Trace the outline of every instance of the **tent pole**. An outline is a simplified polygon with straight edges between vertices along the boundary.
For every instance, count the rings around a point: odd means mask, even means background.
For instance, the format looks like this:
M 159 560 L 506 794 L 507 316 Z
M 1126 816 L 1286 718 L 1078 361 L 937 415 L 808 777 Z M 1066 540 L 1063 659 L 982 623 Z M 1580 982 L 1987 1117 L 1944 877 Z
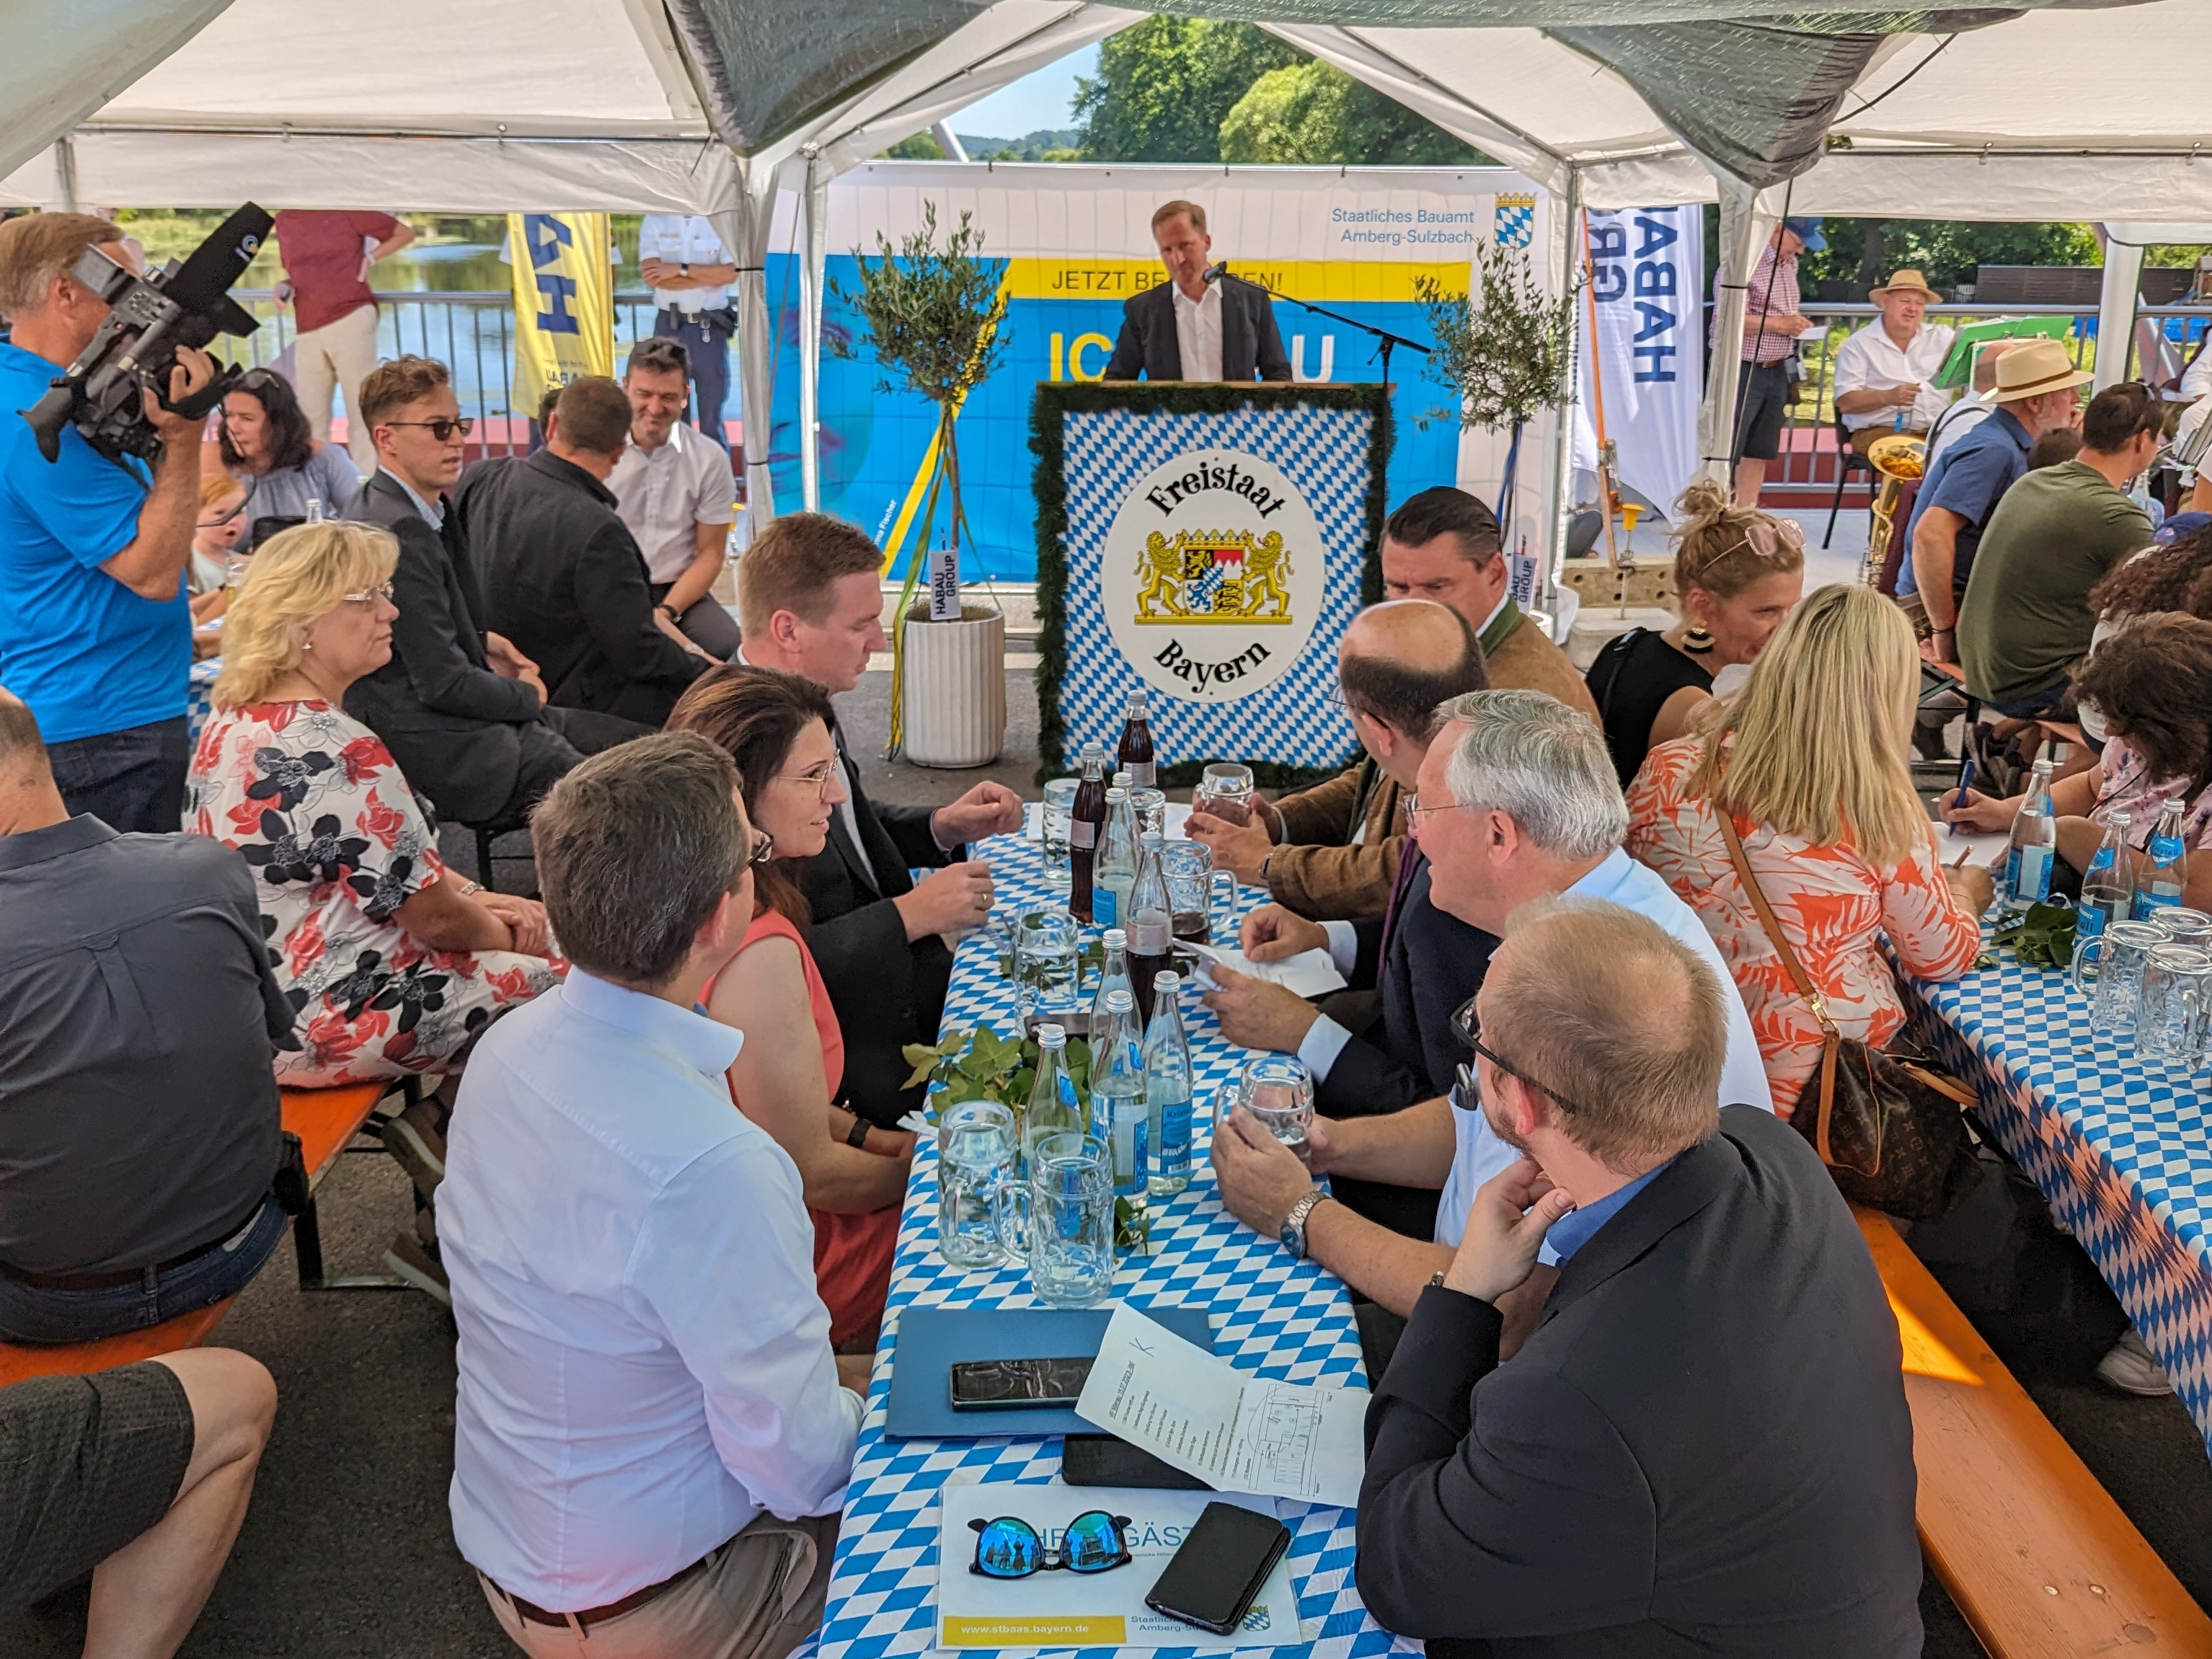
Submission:
M 61 211 L 70 213 L 79 212 L 76 161 L 72 137 L 65 134 L 55 141 L 52 147 Z
M 770 168 L 765 179 L 756 179 L 753 159 L 732 152 L 738 191 L 729 209 L 711 216 L 718 234 L 737 265 L 739 362 L 749 539 L 757 537 L 775 516 L 769 457 L 772 428 L 773 325 L 769 312 L 764 264 L 773 222 L 775 168 Z
M 1571 331 L 1553 418 L 1553 464 L 1546 487 L 1550 546 L 1534 599 L 1539 608 L 1547 608 L 1546 591 L 1563 574 L 1569 523 L 1573 511 L 1574 481 L 1572 400 L 1577 380 L 1576 331 Z M 1583 181 L 1580 167 L 1569 163 L 1565 191 L 1553 198 L 1559 210 L 1551 246 L 1553 294 L 1570 293 L 1576 275 L 1574 254 L 1583 210 Z
M 2092 391 L 2099 392 L 2127 378 L 2144 249 L 2139 245 L 2123 242 L 2112 236 L 2111 226 L 2100 226 L 2106 245 L 2099 311 L 2098 347 Z M 2147 374 L 2155 367 L 2148 363 L 2143 366 Z
M 820 167 L 817 147 L 810 144 L 803 149 L 805 168 L 800 202 L 802 243 L 799 416 L 802 503 L 806 512 L 820 511 L 819 421 L 820 355 L 826 254 L 826 168 Z
M 1759 211 L 1759 192 L 1746 182 L 1715 167 L 1720 191 L 1719 278 L 1711 335 L 1712 349 L 1699 425 L 1701 473 L 1732 489 L 1735 416 L 1741 370 L 1741 337 L 1747 309 L 1747 286 L 1765 240 L 1771 237 L 1777 216 Z

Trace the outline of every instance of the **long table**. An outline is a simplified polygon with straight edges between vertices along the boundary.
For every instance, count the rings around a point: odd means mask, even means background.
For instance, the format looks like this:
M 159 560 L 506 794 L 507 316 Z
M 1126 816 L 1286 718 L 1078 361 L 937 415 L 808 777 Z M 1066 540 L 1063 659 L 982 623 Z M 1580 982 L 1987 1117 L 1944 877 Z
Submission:
M 2091 1032 L 2088 1005 L 2063 973 L 2023 967 L 2008 947 L 1997 964 L 1947 984 L 1912 979 L 1905 986 L 1917 1036 L 1957 1074 L 1974 1083 L 1980 1097 L 1979 1121 L 2037 1184 L 2057 1217 L 2082 1243 L 2164 1367 L 2212 1451 L 2212 1153 L 2205 1119 L 2207 1076 L 2140 1060 L 2130 1040 Z
M 936 1255 L 936 1150 L 926 1137 L 915 1158 L 896 1249 L 888 1309 L 844 1513 L 818 1650 L 823 1659 L 878 1659 L 923 1653 L 936 1647 L 939 1515 L 934 1496 L 947 1484 L 1055 1480 L 1060 1460 L 1057 1437 L 889 1441 L 883 1435 L 899 1313 L 911 1305 L 1018 1308 L 1036 1305 L 1023 1267 L 964 1272 L 950 1267 Z M 1261 1238 L 1221 1209 L 1205 1158 L 1212 1092 L 1237 1076 L 1246 1054 L 1226 1042 L 1214 1018 L 1187 997 L 1195 1088 L 1194 1179 L 1188 1191 L 1152 1208 L 1152 1256 L 1123 1260 L 1114 1296 L 1139 1307 L 1155 1303 L 1205 1305 L 1212 1313 L 1216 1352 L 1243 1370 L 1284 1381 L 1364 1382 L 1362 1358 L 1348 1296 L 1340 1281 L 1310 1263 L 1292 1262 L 1274 1240 Z M 1419 1648 L 1383 1630 L 1368 1615 L 1353 1585 L 1353 1513 L 1342 1508 L 1284 1503 L 1281 1510 L 1295 1534 L 1289 1558 L 1298 1597 L 1303 1644 L 1250 1651 L 1355 1659 Z M 995 944 L 983 934 L 964 942 L 956 957 L 943 1027 L 947 1033 L 987 1022 L 1005 1034 L 1016 1028 L 1013 988 L 1001 975 Z M 1004 836 L 978 848 L 993 866 L 1000 920 L 1065 902 L 1046 888 L 1037 844 Z M 1248 888 L 1241 894 L 1240 914 L 1260 897 Z

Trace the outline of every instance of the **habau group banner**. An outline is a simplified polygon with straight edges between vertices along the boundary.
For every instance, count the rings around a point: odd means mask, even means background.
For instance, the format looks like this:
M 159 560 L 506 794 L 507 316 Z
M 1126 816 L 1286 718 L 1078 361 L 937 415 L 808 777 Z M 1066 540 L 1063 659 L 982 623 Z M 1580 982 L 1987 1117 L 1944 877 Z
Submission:
M 513 270 L 516 313 L 515 368 L 511 408 L 534 414 L 545 392 L 585 375 L 612 375 L 614 352 L 613 313 L 609 216 L 604 214 L 509 214 L 508 257 Z
M 1170 199 L 1194 200 L 1206 211 L 1215 259 L 1276 291 L 1275 319 L 1298 383 L 1339 385 L 1380 379 L 1372 339 L 1357 329 L 1301 310 L 1287 298 L 1306 300 L 1424 343 L 1431 337 L 1414 294 L 1417 278 L 1431 276 L 1448 293 L 1465 293 L 1474 247 L 1493 240 L 1529 249 L 1542 278 L 1542 197 L 1511 169 L 1223 168 L 872 162 L 841 176 L 829 186 L 820 441 L 823 508 L 886 538 L 914 490 L 937 424 L 934 408 L 912 394 L 884 392 L 872 361 L 837 356 L 830 344 L 858 337 L 858 319 L 836 292 L 857 288 L 854 249 L 875 255 L 878 232 L 894 242 L 921 228 L 923 203 L 934 203 L 941 235 L 969 211 L 1011 293 L 1006 362 L 967 402 L 959 417 L 963 501 L 974 542 L 963 553 L 964 580 L 1036 575 L 1029 421 L 1031 390 L 1038 382 L 1094 382 L 1103 375 L 1129 298 L 1165 279 L 1149 226 L 1153 210 Z M 1387 489 L 1391 500 L 1464 476 L 1460 435 L 1446 389 L 1425 379 L 1419 355 L 1401 349 L 1393 358 L 1395 435 Z M 792 198 L 781 201 L 769 262 L 769 298 L 781 321 L 769 453 L 779 507 L 799 502 L 797 289 Z
M 1698 466 L 1698 424 L 1703 391 L 1703 207 L 1693 204 L 1665 209 L 1592 211 L 1586 216 L 1590 285 L 1577 311 L 1585 335 L 1593 312 L 1596 330 L 1594 350 L 1587 341 L 1581 354 L 1582 389 L 1575 421 L 1577 467 L 1596 467 L 1599 417 L 1615 447 L 1620 482 L 1667 515 Z

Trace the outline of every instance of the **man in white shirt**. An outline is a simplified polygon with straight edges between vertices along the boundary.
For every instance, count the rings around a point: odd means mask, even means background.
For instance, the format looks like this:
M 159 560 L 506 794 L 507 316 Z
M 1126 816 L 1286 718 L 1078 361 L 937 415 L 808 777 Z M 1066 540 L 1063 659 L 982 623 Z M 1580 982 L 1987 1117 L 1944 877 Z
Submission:
M 630 441 L 605 482 L 617 498 L 617 512 L 630 530 L 647 561 L 656 623 L 726 662 L 736 653 L 740 639 L 736 622 L 711 592 L 726 564 L 729 528 L 734 518 L 735 483 L 729 455 L 682 420 L 688 401 L 689 366 L 687 351 L 672 340 L 655 337 L 635 345 L 622 381 L 632 410 Z
M 1923 323 L 1925 309 L 1941 300 L 1917 270 L 1899 269 L 1886 284 L 1869 292 L 1881 315 L 1849 337 L 1837 350 L 1834 366 L 1834 404 L 1850 433 L 1853 447 L 1863 455 L 1873 441 L 1892 431 L 1925 433 L 1949 404 L 1949 397 L 1931 385 L 1951 351 L 1955 331 L 1945 325 Z
M 1124 323 L 1103 379 L 1133 381 L 1141 374 L 1152 380 L 1212 381 L 1290 381 L 1293 379 L 1266 289 L 1217 272 L 1209 277 L 1212 244 L 1204 207 L 1194 202 L 1178 200 L 1162 204 L 1152 216 L 1152 229 L 1167 278 L 1126 301 Z
M 724 411 L 729 386 L 728 343 L 736 331 L 736 319 L 728 300 L 738 270 L 705 216 L 643 215 L 640 229 L 641 275 L 652 289 L 656 309 L 654 336 L 675 340 L 687 350 L 696 405 L 693 416 L 699 429 L 715 445 L 727 450 Z
M 459 1338 L 455 1470 L 449 1495 L 455 1535 L 503 1630 L 528 1655 L 651 1654 L 672 1659 L 780 1659 L 817 1626 L 863 1406 L 841 1382 L 813 1273 L 812 1237 L 796 1166 L 768 1134 L 732 1109 L 725 1073 L 746 1036 L 695 1010 L 705 984 L 737 953 L 753 912 L 752 867 L 769 849 L 737 805 L 734 764 L 703 737 L 654 734 L 586 760 L 555 787 L 532 821 L 546 909 L 574 966 L 563 986 L 493 1026 L 478 1043 L 459 1099 L 436 1206 Z
M 1762 1059 L 1734 979 L 1700 920 L 1660 878 L 1620 850 L 1629 819 L 1602 733 L 1585 718 L 1540 691 L 1493 690 L 1466 694 L 1439 708 L 1439 728 L 1422 760 L 1408 817 L 1430 863 L 1431 903 L 1473 927 L 1504 937 L 1513 913 L 1533 900 L 1605 901 L 1651 918 L 1711 964 L 1723 988 L 1728 1036 L 1718 1103 L 1773 1108 Z M 1518 1157 L 1488 1126 L 1464 1065 L 1452 1097 L 1428 1100 L 1391 1115 L 1313 1121 L 1303 1161 L 1240 1110 L 1215 1132 L 1212 1156 L 1223 1204 L 1255 1230 L 1279 1237 L 1293 1255 L 1312 1257 L 1371 1300 L 1401 1317 L 1453 1257 L 1477 1190 Z M 1325 1172 L 1407 1186 L 1443 1186 L 1433 1243 L 1390 1233 L 1324 1194 L 1312 1178 Z M 1517 1295 L 1522 1316 L 1540 1309 L 1551 1277 L 1540 1273 Z

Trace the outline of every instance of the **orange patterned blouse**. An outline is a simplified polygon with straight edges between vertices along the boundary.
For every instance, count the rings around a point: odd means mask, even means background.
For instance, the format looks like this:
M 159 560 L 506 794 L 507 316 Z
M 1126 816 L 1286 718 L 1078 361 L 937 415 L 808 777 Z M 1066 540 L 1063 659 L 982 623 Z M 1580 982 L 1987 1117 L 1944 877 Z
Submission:
M 1876 870 L 1844 844 L 1826 848 L 1738 817 L 1736 828 L 1770 905 L 1843 1035 L 1881 1048 L 1902 1028 L 1905 1012 L 1878 936 L 1887 934 L 1901 964 L 1915 975 L 1941 980 L 1958 977 L 1972 967 L 1980 945 L 1978 921 L 1952 892 L 1939 866 L 1933 833 L 1909 858 L 1888 871 Z M 1820 1026 L 1796 990 L 1741 885 L 1711 801 L 1689 787 L 1704 746 L 1693 737 L 1655 747 L 1626 795 L 1631 819 L 1626 850 L 1656 872 L 1698 914 L 1731 968 L 1764 1057 L 1778 1112 L 1785 1117 L 1820 1064 Z

